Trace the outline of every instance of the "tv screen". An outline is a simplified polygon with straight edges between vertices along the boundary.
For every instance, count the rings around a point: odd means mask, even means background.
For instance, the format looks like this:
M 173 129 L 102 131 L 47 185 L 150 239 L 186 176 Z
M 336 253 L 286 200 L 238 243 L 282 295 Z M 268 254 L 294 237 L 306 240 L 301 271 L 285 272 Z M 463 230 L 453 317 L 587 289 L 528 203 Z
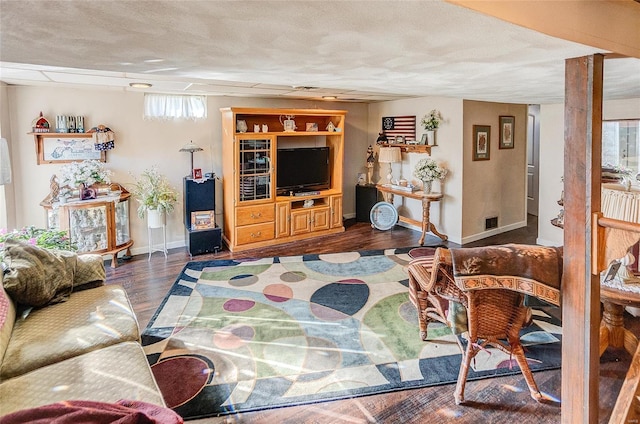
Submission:
M 329 147 L 315 147 L 311 148 L 301 148 L 277 149 L 277 161 L 276 186 L 278 194 L 286 194 L 290 192 L 299 192 L 304 191 L 328 189 L 330 184 Z

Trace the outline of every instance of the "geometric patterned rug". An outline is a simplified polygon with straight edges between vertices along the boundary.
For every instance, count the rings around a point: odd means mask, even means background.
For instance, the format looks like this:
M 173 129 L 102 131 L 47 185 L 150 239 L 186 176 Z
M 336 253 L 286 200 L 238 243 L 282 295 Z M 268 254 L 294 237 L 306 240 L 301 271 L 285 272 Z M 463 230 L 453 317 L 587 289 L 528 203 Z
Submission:
M 429 248 L 403 248 L 372 251 L 253 259 L 188 262 L 142 334 L 142 342 L 155 377 L 168 405 L 186 420 L 270 408 L 296 405 L 455 382 L 461 362 L 460 342 L 444 324 L 430 324 L 428 342 L 420 340 L 416 309 L 408 298 L 408 278 L 405 267 L 414 256 L 433 253 Z M 561 329 L 558 321 L 541 311 L 534 311 L 534 324 L 523 330 L 522 341 L 532 371 L 559 368 L 561 356 Z M 489 348 L 476 356 L 467 380 L 520 373 L 515 361 L 496 349 Z

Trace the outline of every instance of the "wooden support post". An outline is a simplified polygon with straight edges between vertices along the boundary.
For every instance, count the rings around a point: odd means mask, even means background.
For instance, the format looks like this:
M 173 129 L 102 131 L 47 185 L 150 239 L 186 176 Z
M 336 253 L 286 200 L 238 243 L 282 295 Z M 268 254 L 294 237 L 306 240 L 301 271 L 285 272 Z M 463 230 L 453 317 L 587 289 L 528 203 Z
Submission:
M 598 54 L 566 60 L 565 68 L 565 108 L 564 205 L 565 209 L 564 232 L 564 261 L 562 294 L 564 327 L 562 357 L 562 404 L 561 419 L 563 424 L 588 423 L 598 423 L 600 288 L 599 276 L 592 274 L 592 229 L 591 221 L 593 212 L 599 212 L 601 207 L 601 152 L 603 56 Z

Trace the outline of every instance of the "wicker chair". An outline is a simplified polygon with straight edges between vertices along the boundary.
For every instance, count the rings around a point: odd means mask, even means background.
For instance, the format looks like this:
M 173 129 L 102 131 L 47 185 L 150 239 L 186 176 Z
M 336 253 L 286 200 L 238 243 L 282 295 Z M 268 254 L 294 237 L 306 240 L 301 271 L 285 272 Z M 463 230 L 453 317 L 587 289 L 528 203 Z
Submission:
M 491 345 L 515 357 L 528 385 L 532 398 L 539 402 L 544 399 L 536 384 L 524 354 L 523 348 L 520 342 L 520 329 L 531 320 L 531 309 L 523 305 L 524 295 L 519 291 L 509 289 L 480 287 L 476 289 L 460 288 L 454 278 L 451 255 L 448 249 L 437 248 L 433 260 L 429 258 L 420 258 L 413 261 L 408 265 L 410 297 L 418 310 L 420 334 L 421 339 L 427 341 L 428 323 L 436 321 L 451 326 L 447 316 L 449 301 L 459 302 L 466 308 L 467 318 L 468 341 L 463 355 L 454 397 L 457 405 L 464 402 L 464 390 L 470 364 L 475 355 L 486 346 Z

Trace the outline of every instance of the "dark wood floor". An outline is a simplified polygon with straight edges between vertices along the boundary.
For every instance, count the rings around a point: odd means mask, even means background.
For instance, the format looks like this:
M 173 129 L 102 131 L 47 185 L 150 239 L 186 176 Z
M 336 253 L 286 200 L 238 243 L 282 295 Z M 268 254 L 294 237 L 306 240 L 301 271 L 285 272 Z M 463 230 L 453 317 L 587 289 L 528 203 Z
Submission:
M 541 391 L 551 398 L 549 404 L 540 404 L 531 399 L 522 375 L 468 382 L 465 391 L 467 402 L 464 406 L 457 406 L 453 399 L 454 384 L 422 389 L 416 389 L 311 405 L 276 409 L 194 421 L 198 423 L 415 423 L 421 422 L 436 423 L 458 422 L 463 423 L 560 423 L 561 403 L 552 399 L 561 399 L 561 371 L 538 371 L 534 376 Z M 156 251 L 148 261 L 148 255 L 139 255 L 120 263 L 116 269 L 107 268 L 108 283 L 124 286 L 130 298 L 142 329 L 146 327 L 150 319 L 185 264 L 190 258 L 185 248 L 171 249 L 167 258 Z M 313 240 L 236 253 L 225 250 L 217 253 L 197 256 L 193 260 L 280 256 L 310 253 L 335 253 L 349 251 L 418 246 L 419 232 L 396 226 L 393 230 L 384 232 L 372 229 L 369 224 L 347 222 L 345 233 Z M 631 359 L 627 353 L 609 349 L 601 359 L 600 380 L 600 422 L 607 422 Z M 471 246 L 508 243 L 508 242 L 535 244 L 537 227 L 537 217 L 530 216 L 526 227 L 466 245 Z M 442 243 L 438 237 L 428 236 L 425 245 L 435 246 L 443 244 L 453 247 L 460 247 L 452 243 Z M 636 332 L 640 327 L 636 318 L 626 315 L 626 325 Z

